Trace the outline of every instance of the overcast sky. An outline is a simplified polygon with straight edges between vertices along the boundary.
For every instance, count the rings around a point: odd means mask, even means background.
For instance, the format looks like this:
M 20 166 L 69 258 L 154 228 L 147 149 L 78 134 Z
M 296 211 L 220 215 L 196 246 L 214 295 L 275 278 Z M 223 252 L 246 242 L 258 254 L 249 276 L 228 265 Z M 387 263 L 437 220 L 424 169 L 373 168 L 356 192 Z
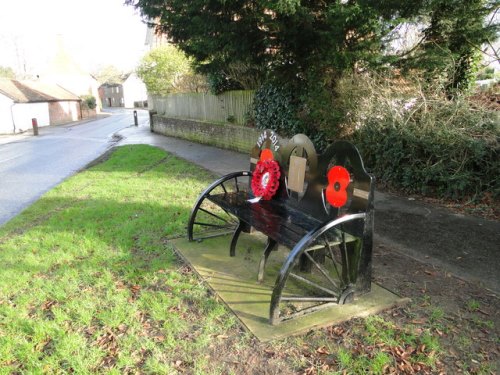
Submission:
M 139 15 L 132 7 L 123 5 L 124 0 L 15 0 L 9 1 L 1 0 L 0 21 L 0 66 L 10 66 L 17 70 L 26 68 L 27 71 L 37 70 L 47 62 L 53 55 L 58 34 L 62 35 L 67 50 L 80 64 L 85 69 L 91 71 L 100 65 L 114 65 L 123 70 L 132 70 L 145 51 L 146 26 L 142 23 Z

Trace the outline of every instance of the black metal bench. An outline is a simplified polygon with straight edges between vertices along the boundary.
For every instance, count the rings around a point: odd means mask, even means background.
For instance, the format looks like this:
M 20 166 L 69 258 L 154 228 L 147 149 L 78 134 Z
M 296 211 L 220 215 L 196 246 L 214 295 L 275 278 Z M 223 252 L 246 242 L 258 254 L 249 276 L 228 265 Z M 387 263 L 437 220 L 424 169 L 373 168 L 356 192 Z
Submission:
M 334 142 L 322 155 L 317 155 L 312 143 L 305 135 L 299 134 L 284 144 L 273 131 L 267 130 L 262 133 L 251 153 L 250 171 L 235 172 L 218 179 L 201 194 L 194 206 L 188 224 L 188 239 L 194 241 L 231 233 L 230 256 L 236 256 L 236 246 L 241 232 L 249 232 L 253 229 L 266 235 L 268 239 L 257 272 L 257 279 L 262 282 L 267 259 L 278 244 L 291 249 L 277 276 L 270 303 L 270 323 L 276 324 L 285 319 L 332 304 L 343 304 L 349 302 L 358 295 L 371 291 L 371 255 L 372 251 L 374 179 L 365 170 L 358 150 L 350 143 L 344 141 Z M 254 202 L 255 191 L 267 198 Z

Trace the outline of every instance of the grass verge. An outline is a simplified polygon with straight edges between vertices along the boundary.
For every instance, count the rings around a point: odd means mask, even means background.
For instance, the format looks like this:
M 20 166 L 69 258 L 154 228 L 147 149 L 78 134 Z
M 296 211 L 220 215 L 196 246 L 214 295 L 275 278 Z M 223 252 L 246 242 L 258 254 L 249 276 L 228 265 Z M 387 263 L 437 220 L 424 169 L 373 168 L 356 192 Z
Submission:
M 439 372 L 442 365 L 439 360 L 443 350 L 436 326 L 446 324 L 443 311 L 428 307 L 429 326 L 416 326 L 419 317 L 400 310 L 365 319 L 357 319 L 339 326 L 318 330 L 306 335 L 264 345 L 260 344 L 241 329 L 234 316 L 213 296 L 188 267 L 176 258 L 166 238 L 183 234 L 191 207 L 199 193 L 214 178 L 205 171 L 153 147 L 138 145 L 118 148 L 106 161 L 78 174 L 43 196 L 39 201 L 0 229 L 0 374 L 108 373 L 125 374 L 160 374 L 183 373 L 193 374 L 390 373 Z M 472 301 L 466 306 L 473 313 L 484 310 L 483 302 Z M 492 321 L 481 328 L 492 329 Z

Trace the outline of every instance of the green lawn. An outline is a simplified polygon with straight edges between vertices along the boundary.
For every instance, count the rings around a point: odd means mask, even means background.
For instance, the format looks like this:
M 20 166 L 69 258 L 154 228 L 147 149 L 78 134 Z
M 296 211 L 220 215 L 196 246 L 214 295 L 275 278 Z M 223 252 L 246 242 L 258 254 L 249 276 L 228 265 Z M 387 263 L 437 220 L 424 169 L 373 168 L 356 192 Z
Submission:
M 192 205 L 198 195 L 214 178 L 205 171 L 156 148 L 136 145 L 118 148 L 106 161 L 74 176 L 42 197 L 38 202 L 0 229 L 0 374 L 86 373 L 153 374 L 187 373 L 191 374 L 338 373 L 366 372 L 381 373 L 394 369 L 402 360 L 415 368 L 434 369 L 440 346 L 427 328 L 417 338 L 411 325 L 398 325 L 381 317 L 356 320 L 349 324 L 317 331 L 312 334 L 264 345 L 259 343 L 242 330 L 235 317 L 211 294 L 200 280 L 176 257 L 166 238 L 185 234 L 185 228 Z
M 214 335 L 224 335 L 235 323 L 235 318 L 220 304 L 215 301 L 196 277 L 185 271 L 167 244 L 165 237 L 184 234 L 189 212 L 196 197 L 212 178 L 204 171 L 152 147 L 132 146 L 118 149 L 109 160 L 73 177 L 47 194 L 38 202 L 2 228 L 0 234 L 0 372 L 6 374 L 13 372 L 36 373 L 73 372 L 83 374 L 106 368 L 122 373 L 139 368 L 144 372 L 167 373 L 187 364 L 194 370 L 201 368 L 200 373 L 217 371 L 217 366 L 207 364 L 207 349 Z

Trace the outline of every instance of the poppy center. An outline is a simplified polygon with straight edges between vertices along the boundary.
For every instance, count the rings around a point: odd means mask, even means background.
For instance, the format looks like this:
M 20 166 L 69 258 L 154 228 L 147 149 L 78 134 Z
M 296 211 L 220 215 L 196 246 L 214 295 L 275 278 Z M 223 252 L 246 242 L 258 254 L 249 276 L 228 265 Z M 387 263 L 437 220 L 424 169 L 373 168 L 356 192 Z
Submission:
M 341 183 L 337 181 L 337 182 L 334 183 L 334 190 L 336 191 L 340 191 L 341 185 L 339 184 Z
M 270 173 L 269 172 L 265 172 L 267 173 L 264 173 L 261 180 L 261 184 L 262 188 L 266 188 L 269 182 L 270 177 Z

